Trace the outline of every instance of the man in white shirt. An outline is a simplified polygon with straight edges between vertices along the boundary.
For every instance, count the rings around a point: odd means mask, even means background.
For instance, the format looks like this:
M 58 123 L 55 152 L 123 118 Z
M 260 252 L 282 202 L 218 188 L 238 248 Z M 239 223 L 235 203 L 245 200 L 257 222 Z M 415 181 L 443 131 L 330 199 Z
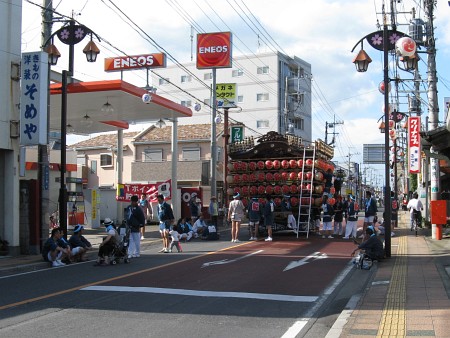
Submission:
M 422 210 L 423 210 L 423 206 L 422 202 L 418 199 L 418 194 L 416 191 L 413 195 L 413 198 L 408 202 L 407 207 L 410 211 L 410 218 L 411 232 L 413 228 L 414 211 L 419 212 Z

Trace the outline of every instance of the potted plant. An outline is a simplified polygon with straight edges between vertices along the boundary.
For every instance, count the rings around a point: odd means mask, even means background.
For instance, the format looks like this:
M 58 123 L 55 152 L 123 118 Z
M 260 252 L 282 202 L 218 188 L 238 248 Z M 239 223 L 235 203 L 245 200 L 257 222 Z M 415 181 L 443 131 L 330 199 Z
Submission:
M 4 240 L 0 237 L 0 256 L 4 256 L 8 255 L 9 249 L 8 245 L 9 245 L 8 241 Z

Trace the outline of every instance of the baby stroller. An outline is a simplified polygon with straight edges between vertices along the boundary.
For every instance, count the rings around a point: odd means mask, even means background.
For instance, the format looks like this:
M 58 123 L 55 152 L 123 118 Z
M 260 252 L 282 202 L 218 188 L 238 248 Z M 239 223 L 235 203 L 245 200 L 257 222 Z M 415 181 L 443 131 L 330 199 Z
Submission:
M 128 255 L 128 251 L 130 232 L 130 227 L 128 227 L 125 220 L 124 220 L 121 225 L 117 230 L 120 240 L 116 244 L 110 256 L 110 261 L 113 266 L 121 261 L 125 263 L 129 263 Z

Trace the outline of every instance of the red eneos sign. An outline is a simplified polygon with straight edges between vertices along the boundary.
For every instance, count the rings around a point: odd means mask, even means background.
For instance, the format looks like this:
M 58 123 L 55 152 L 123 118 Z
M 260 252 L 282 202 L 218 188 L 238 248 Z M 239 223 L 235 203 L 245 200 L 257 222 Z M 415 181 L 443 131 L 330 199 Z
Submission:
M 215 33 L 206 33 L 197 35 L 197 69 L 212 68 L 228 68 L 232 67 L 232 59 L 231 32 L 217 32 Z
M 166 67 L 166 55 L 163 53 L 155 53 L 153 54 L 149 54 L 129 56 L 125 56 L 113 58 L 106 58 L 104 63 L 105 69 L 104 67 L 105 72 L 121 71 L 126 70 L 145 68 L 153 68 Z

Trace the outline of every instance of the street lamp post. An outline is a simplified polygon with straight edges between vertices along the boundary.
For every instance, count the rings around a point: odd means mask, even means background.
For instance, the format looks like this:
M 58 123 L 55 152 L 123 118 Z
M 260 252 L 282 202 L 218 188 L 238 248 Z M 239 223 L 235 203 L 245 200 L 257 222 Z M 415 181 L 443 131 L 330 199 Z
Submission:
M 65 178 L 67 160 L 66 154 L 67 112 L 67 91 L 68 77 L 73 76 L 74 68 L 74 46 L 81 41 L 89 34 L 91 39 L 83 50 L 86 56 L 88 62 L 95 62 L 97 57 L 100 52 L 98 48 L 92 40 L 94 34 L 99 41 L 101 40 L 97 35 L 84 25 L 76 25 L 74 19 L 68 21 L 68 25 L 64 26 L 51 35 L 45 44 L 47 46 L 45 50 L 49 55 L 49 65 L 56 65 L 58 60 L 61 55 L 56 47 L 53 43 L 54 37 L 57 36 L 59 40 L 65 44 L 69 45 L 69 70 L 62 70 L 61 97 L 61 133 L 60 178 L 60 185 L 58 202 L 59 204 L 59 226 L 63 231 L 65 236 L 67 236 L 67 197 L 68 193 Z M 51 41 L 51 44 L 47 44 Z
M 389 93 L 388 86 L 390 81 L 388 72 L 389 68 L 389 51 L 395 50 L 397 41 L 407 36 L 414 44 L 413 53 L 415 53 L 415 42 L 405 34 L 394 30 L 388 30 L 385 13 L 384 18 L 383 30 L 374 32 L 369 34 L 364 37 L 352 48 L 352 53 L 357 45 L 361 43 L 361 49 L 353 61 L 358 72 L 366 72 L 369 64 L 372 60 L 362 48 L 364 39 L 374 48 L 383 52 L 383 67 L 384 95 L 384 120 L 385 152 L 384 156 L 385 166 L 385 182 L 384 201 L 385 241 L 385 257 L 391 257 L 391 199 L 389 155 Z M 408 56 L 402 56 L 408 60 Z

